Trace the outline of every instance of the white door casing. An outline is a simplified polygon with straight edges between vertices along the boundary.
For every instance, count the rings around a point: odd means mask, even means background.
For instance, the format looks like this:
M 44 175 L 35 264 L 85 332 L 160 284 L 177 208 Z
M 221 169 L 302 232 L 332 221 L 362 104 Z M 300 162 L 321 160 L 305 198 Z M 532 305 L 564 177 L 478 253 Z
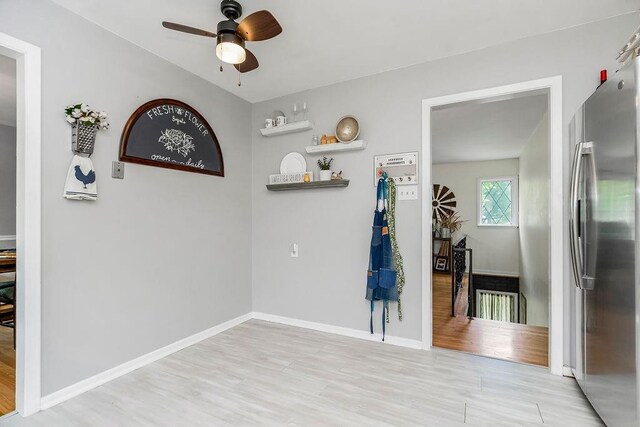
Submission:
M 562 91 L 562 76 L 555 76 L 547 78 L 485 89 L 426 99 L 422 103 L 422 173 L 424 178 L 422 182 L 422 255 L 422 341 L 424 349 L 430 349 L 432 345 L 432 275 L 431 257 L 426 255 L 431 253 L 431 193 L 432 189 L 431 116 L 432 108 L 455 103 L 499 97 L 507 97 L 533 91 L 547 90 L 549 94 L 549 118 L 550 188 L 549 199 L 550 221 L 550 245 L 549 258 L 550 274 L 549 371 L 556 375 L 563 375 L 563 352 L 564 328 L 563 321 L 564 303 L 563 299 L 564 255 L 563 247 L 564 233 L 563 199 L 564 195 L 563 172 Z
M 17 261 L 16 272 L 17 285 L 16 290 L 16 411 L 25 417 L 40 410 L 41 386 L 41 51 L 38 47 L 0 32 L 0 54 L 16 59 L 17 95 L 17 172 L 16 199 L 17 203 L 16 228 Z

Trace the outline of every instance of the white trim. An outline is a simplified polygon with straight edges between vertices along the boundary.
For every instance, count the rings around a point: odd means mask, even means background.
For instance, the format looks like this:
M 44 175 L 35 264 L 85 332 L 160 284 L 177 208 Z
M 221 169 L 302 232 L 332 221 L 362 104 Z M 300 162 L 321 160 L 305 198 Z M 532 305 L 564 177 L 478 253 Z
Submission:
M 549 293 L 550 297 L 549 342 L 549 367 L 552 374 L 561 375 L 564 364 L 564 281 L 564 216 L 563 212 L 564 196 L 563 170 L 564 166 L 563 158 L 562 77 L 558 76 L 551 79 L 549 83 L 550 92 L 549 97 L 549 122 L 550 126 L 549 137 L 550 170 L 549 195 L 550 229 L 549 233 L 550 251 L 549 257 L 550 275 Z
M 476 205 L 477 215 L 477 226 L 484 228 L 496 227 L 503 228 L 517 228 L 519 224 L 519 180 L 517 175 L 513 176 L 481 177 L 477 179 L 477 184 L 476 195 L 477 201 Z M 489 181 L 511 181 L 511 201 L 512 207 L 510 223 L 508 224 L 486 224 L 482 223 L 482 183 Z
M 0 241 L 15 241 L 16 239 L 16 235 L 0 235 Z
M 254 319 L 260 320 L 313 330 L 323 332 L 354 338 L 378 342 L 385 344 L 417 349 L 422 349 L 422 341 L 405 338 L 386 335 L 384 343 L 380 333 L 371 334 L 367 331 L 360 330 L 319 323 L 257 312 L 252 313 Z
M 563 246 L 564 234 L 563 196 L 564 192 L 563 175 L 562 88 L 562 76 L 548 78 L 422 100 L 422 107 L 422 173 L 423 177 L 422 190 L 422 254 L 431 253 L 431 205 L 424 202 L 431 200 L 432 181 L 431 176 L 431 110 L 435 107 L 455 103 L 510 95 L 539 90 L 549 90 L 550 143 L 550 249 L 549 253 L 550 279 L 549 366 L 551 374 L 561 375 L 563 371 L 563 313 L 564 309 L 563 292 L 564 254 Z M 432 293 L 431 258 L 422 256 L 422 338 L 423 348 L 430 349 L 432 345 Z
M 23 417 L 37 412 L 40 408 L 41 384 L 41 53 L 40 48 L 0 32 L 0 54 L 16 59 L 17 97 L 17 183 L 16 187 L 17 203 L 16 219 L 17 271 L 17 297 L 16 323 L 21 326 L 16 331 L 16 409 Z
M 41 409 L 47 409 L 81 394 L 95 388 L 119 377 L 170 355 L 187 347 L 214 336 L 249 320 L 253 317 L 251 312 L 222 323 L 213 327 L 180 340 L 100 373 L 69 386 L 46 396 L 42 397 L 41 405 Z
M 563 366 L 562 369 L 562 376 L 567 377 L 573 378 L 575 377 L 573 373 L 572 368 L 568 366 Z

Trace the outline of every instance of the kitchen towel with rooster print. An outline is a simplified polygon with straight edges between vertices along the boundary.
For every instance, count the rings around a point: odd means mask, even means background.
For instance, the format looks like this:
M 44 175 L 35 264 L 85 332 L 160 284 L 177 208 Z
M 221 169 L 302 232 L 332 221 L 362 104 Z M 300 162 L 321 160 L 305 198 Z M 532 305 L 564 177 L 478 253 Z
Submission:
M 95 171 L 91 159 L 87 157 L 82 157 L 78 155 L 74 155 L 68 173 L 65 185 L 64 194 L 64 198 L 75 200 L 97 200 L 97 188 Z

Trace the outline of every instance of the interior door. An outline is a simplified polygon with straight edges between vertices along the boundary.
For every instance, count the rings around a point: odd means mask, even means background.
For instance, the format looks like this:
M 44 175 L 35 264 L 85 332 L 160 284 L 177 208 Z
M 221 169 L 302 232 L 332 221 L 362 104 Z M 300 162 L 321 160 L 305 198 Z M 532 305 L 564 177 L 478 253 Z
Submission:
M 585 281 L 584 302 L 586 394 L 594 407 L 609 426 L 638 425 L 637 402 L 636 341 L 635 227 L 636 159 L 636 97 L 635 64 L 631 64 L 620 71 L 585 103 L 585 138 L 592 143 L 591 159 L 584 171 L 586 201 L 584 212 L 584 274 L 589 277 Z

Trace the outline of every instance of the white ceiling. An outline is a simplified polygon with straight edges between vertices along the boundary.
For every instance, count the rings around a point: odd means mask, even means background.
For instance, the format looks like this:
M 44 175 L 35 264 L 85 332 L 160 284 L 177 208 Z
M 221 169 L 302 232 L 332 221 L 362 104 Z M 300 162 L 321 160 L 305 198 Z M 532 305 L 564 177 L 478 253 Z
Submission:
M 539 94 L 535 95 L 482 103 L 462 103 L 432 112 L 432 157 L 434 163 L 445 163 L 492 160 L 519 158 L 526 143 L 540 122 L 543 115 L 548 110 L 548 94 Z
M 237 73 L 232 66 L 226 66 L 223 74 L 219 72 L 212 39 L 173 32 L 161 27 L 161 21 L 168 20 L 216 32 L 216 24 L 224 18 L 219 10 L 219 0 L 194 0 L 179 2 L 172 0 L 53 0 L 58 3 L 134 43 L 252 102 L 264 100 L 283 95 L 407 66 L 586 23 L 637 10 L 639 0 L 406 0 L 400 1 L 378 0 L 241 0 L 245 16 L 260 9 L 270 10 L 283 26 L 283 33 L 272 40 L 248 44 L 261 63 L 258 69 L 244 75 L 242 86 L 237 86 Z
M 0 54 L 0 125 L 16 126 L 16 112 L 17 108 L 16 104 L 17 100 L 16 95 L 16 67 L 15 60 Z

